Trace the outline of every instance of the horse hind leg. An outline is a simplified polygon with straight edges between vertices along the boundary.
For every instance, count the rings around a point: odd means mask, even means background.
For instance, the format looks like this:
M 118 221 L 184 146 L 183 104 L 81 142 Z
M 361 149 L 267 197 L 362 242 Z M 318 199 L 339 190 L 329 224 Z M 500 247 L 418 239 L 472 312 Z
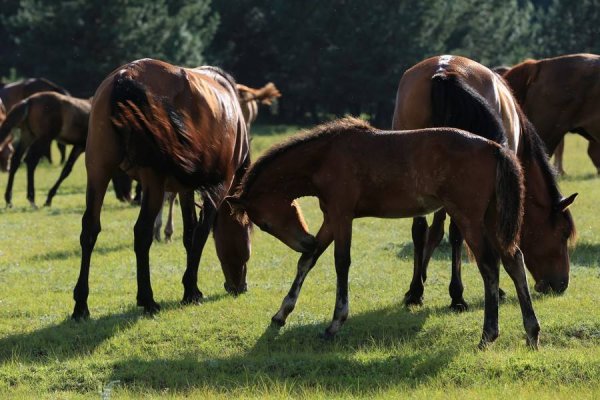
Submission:
M 153 227 L 153 235 L 155 240 L 159 242 L 161 241 L 161 231 L 163 215 L 163 206 L 162 204 L 155 219 Z
M 6 207 L 9 208 L 13 207 L 12 200 L 12 190 L 16 173 L 21 164 L 26 147 L 21 139 L 16 145 L 10 164 L 9 175 L 5 191 L 5 195 Z
M 166 197 L 168 204 L 168 212 L 167 219 L 164 232 L 165 238 L 165 242 L 171 242 L 174 231 L 174 223 L 173 212 L 175 200 L 177 194 L 174 192 L 166 193 Z
M 464 287 L 462 281 L 461 271 L 462 261 L 462 252 L 463 237 L 458 227 L 452 219 L 449 229 L 449 238 L 452 249 L 452 258 L 451 279 L 449 287 L 449 293 L 452 300 L 450 307 L 453 311 L 461 312 L 468 310 L 468 305 L 463 297 Z
M 46 207 L 50 207 L 52 203 L 53 198 L 56 194 L 61 184 L 70 174 L 72 170 L 75 163 L 81 154 L 84 152 L 85 148 L 80 146 L 73 146 L 70 153 L 67 161 L 64 166 L 58 179 L 48 193 L 47 198 L 45 204 Z
M 444 235 L 444 224 L 446 216 L 446 210 L 442 209 L 434 213 L 433 221 L 427 232 L 425 246 L 423 252 L 423 257 L 421 269 L 422 279 L 424 283 L 427 279 L 427 271 L 428 265 L 435 249 L 438 247 L 442 240 Z
M 30 147 L 24 160 L 27 167 L 27 198 L 30 204 L 33 209 L 37 209 L 35 202 L 35 171 L 43 155 L 43 151 L 45 147 L 46 142 L 39 142 L 35 143 Z

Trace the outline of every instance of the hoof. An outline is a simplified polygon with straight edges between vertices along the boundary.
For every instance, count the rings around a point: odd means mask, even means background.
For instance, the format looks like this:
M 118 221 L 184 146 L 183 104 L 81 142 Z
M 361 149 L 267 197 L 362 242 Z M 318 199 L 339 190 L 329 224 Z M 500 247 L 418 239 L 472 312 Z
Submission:
M 90 315 L 89 309 L 88 309 L 87 305 L 84 305 L 80 306 L 76 304 L 72 315 L 71 318 L 72 319 L 76 321 L 81 321 L 89 319 Z
M 172 242 L 172 238 L 171 235 L 165 235 L 165 243 L 170 243 Z
M 285 326 L 285 320 L 278 318 L 280 317 L 274 316 L 271 319 L 271 326 L 273 326 L 279 328 Z
M 321 339 L 325 340 L 326 341 L 332 341 L 336 336 L 336 334 L 331 332 L 330 331 L 329 329 L 325 329 L 321 335 L 320 334 Z
M 199 289 L 195 288 L 195 289 L 185 293 L 184 294 L 181 304 L 185 305 L 192 304 L 200 304 L 203 298 L 204 297 L 202 293 Z
M 37 210 L 38 208 L 38 207 L 35 203 L 30 201 L 30 206 L 33 210 Z
M 405 306 L 422 306 L 423 304 L 423 296 L 416 296 L 409 292 L 408 291 L 405 295 L 404 301 L 403 301 Z
M 464 312 L 468 310 L 468 305 L 463 299 L 456 301 L 454 299 L 449 307 L 450 309 L 456 312 Z
M 539 334 L 532 337 L 527 336 L 526 345 L 533 350 L 539 350 Z
M 504 301 L 506 298 L 506 294 L 500 287 L 499 290 L 499 299 L 500 301 Z
M 159 304 L 154 301 L 154 300 L 151 299 L 146 301 L 142 301 L 138 300 L 137 305 L 143 307 L 144 309 L 144 313 L 148 315 L 154 315 L 159 312 L 161 308 Z
M 13 208 L 13 204 L 9 202 L 9 203 L 6 204 L 6 208 L 9 208 L 7 209 Z

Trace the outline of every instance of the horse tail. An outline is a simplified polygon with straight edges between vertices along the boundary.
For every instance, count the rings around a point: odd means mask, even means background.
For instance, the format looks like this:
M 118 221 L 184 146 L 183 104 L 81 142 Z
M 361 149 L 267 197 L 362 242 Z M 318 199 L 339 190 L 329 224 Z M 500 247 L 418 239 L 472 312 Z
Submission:
M 515 97 L 521 106 L 524 106 L 528 87 L 535 79 L 539 71 L 539 66 L 537 60 L 526 60 L 519 64 L 513 67 L 503 74 L 503 78 L 505 79 L 512 90 Z
M 455 74 L 444 71 L 436 74 L 432 77 L 431 88 L 432 122 L 435 127 L 451 127 L 465 130 L 493 141 L 502 145 L 506 144 L 507 138 L 499 115 L 480 94 L 475 91 Z
M 275 85 L 274 83 L 270 82 L 263 87 L 259 89 L 254 89 L 244 85 L 238 84 L 237 83 L 236 87 L 239 92 L 248 92 L 251 96 L 246 99 L 243 99 L 242 102 L 247 102 L 256 100 L 266 105 L 271 105 L 276 98 L 281 97 L 281 93 Z
M 496 236 L 503 249 L 513 255 L 517 248 L 523 219 L 524 205 L 524 180 L 522 170 L 519 162 L 514 154 L 511 150 L 504 147 L 497 147 L 497 154 L 496 181 L 495 189 L 496 205 Z
M 189 145 L 191 141 L 185 125 L 185 118 L 176 110 L 169 106 L 166 101 L 162 101 L 148 93 L 144 85 L 128 76 L 117 76 L 114 81 L 111 97 L 111 121 L 123 144 L 128 161 L 134 165 L 152 167 L 163 171 L 168 170 L 184 182 L 189 181 L 189 175 L 195 173 L 194 157 L 189 157 Z
M 26 118 L 28 114 L 29 108 L 29 99 L 25 99 L 13 106 L 11 110 L 7 114 L 6 118 L 0 127 L 0 146 L 5 142 L 11 133 L 14 128 L 23 122 Z

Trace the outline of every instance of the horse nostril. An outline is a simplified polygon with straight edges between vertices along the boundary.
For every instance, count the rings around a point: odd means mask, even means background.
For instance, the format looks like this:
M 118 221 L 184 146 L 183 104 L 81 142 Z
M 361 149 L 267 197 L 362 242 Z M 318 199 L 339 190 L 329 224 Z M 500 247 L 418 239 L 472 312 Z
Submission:
M 542 293 L 546 293 L 548 292 L 550 288 L 549 284 L 545 281 L 544 280 L 540 280 L 535 284 L 534 288 L 537 292 Z
M 559 293 L 563 293 L 568 287 L 568 280 L 562 280 L 564 281 L 560 281 L 553 289 L 555 292 Z

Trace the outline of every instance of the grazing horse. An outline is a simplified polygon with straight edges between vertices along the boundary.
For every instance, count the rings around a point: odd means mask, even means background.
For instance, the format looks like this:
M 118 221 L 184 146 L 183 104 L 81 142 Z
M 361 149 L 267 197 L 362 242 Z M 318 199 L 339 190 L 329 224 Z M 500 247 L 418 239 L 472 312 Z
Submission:
M 536 282 L 535 289 L 542 292 L 550 290 L 561 292 L 567 289 L 569 278 L 569 261 L 568 240 L 575 235 L 575 227 L 568 207 L 574 200 L 576 194 L 564 199 L 561 195 L 541 141 L 515 101 L 508 87 L 499 76 L 479 63 L 463 57 L 445 55 L 428 59 L 417 64 L 405 72 L 399 84 L 392 127 L 396 129 L 420 129 L 429 127 L 446 126 L 463 129 L 505 145 L 516 154 L 522 166 L 525 179 L 526 194 L 524 208 L 524 221 L 520 244 L 528 268 Z M 413 220 L 412 234 L 415 247 L 413 280 L 405 298 L 405 304 L 421 304 L 427 267 L 432 253 L 443 237 L 445 214 L 443 209 L 435 214 L 432 226 L 428 227 L 425 216 L 418 216 Z M 461 273 L 461 249 L 464 232 L 452 221 L 450 225 L 450 241 L 452 248 L 452 275 L 449 290 L 452 299 L 451 308 L 460 311 L 467 309 L 467 304 L 464 300 Z
M 526 115 L 533 124 L 546 146 L 548 154 L 552 154 L 567 132 L 576 132 L 600 142 L 600 115 L 597 111 L 597 103 L 600 98 L 600 83 L 598 79 L 600 72 L 600 56 L 591 54 L 574 54 L 552 58 L 537 60 L 527 60 L 513 67 L 504 74 L 504 78 L 513 90 L 517 99 Z
M 153 238 L 153 223 L 162 205 L 165 191 L 178 192 L 182 211 L 184 231 L 183 239 L 187 254 L 187 267 L 182 281 L 184 288 L 183 303 L 199 302 L 203 296 L 197 285 L 197 273 L 202 251 L 210 230 L 214 227 L 214 235 L 217 252 L 226 279 L 225 286 L 228 291 L 238 293 L 246 290 L 246 263 L 250 255 L 250 227 L 241 225 L 232 217 L 228 205 L 221 202 L 231 187 L 239 181 L 250 162 L 249 143 L 246 127 L 240 108 L 235 83 L 229 75 L 214 67 L 185 68 L 150 59 L 142 59 L 125 65 L 111 73 L 99 86 L 93 99 L 86 150 L 87 187 L 86 196 L 86 209 L 82 219 L 80 242 L 82 249 L 81 270 L 74 292 L 75 307 L 72 317 L 76 319 L 87 318 L 89 314 L 87 299 L 89 291 L 88 280 L 91 254 L 100 230 L 100 217 L 102 204 L 109 180 L 114 171 L 121 168 L 141 183 L 143 192 L 140 213 L 134 228 L 134 247 L 136 255 L 138 291 L 137 304 L 150 314 L 159 311 L 160 306 L 155 302 L 150 282 L 149 251 Z M 200 218 L 195 213 L 194 190 L 199 191 L 203 200 Z
M 322 125 L 272 148 L 250 168 L 235 196 L 226 198 L 240 221 L 248 218 L 260 228 L 302 254 L 298 262 L 297 275 L 279 310 L 272 319 L 273 323 L 282 326 L 295 306 L 303 281 L 322 253 L 333 240 L 337 286 L 333 320 L 325 332 L 326 338 L 335 335 L 348 316 L 348 280 L 353 219 L 363 217 L 401 218 L 424 214 L 445 207 L 459 226 L 475 256 L 484 281 L 485 293 L 485 316 L 480 346 L 484 347 L 498 337 L 498 279 L 500 258 L 514 282 L 519 297 L 528 343 L 536 348 L 540 328 L 534 312 L 529 292 L 522 254 L 517 245 L 523 210 L 523 178 L 519 164 L 513 154 L 496 143 L 464 131 L 448 128 L 392 132 L 380 131 L 357 119 L 348 118 Z M 323 223 L 315 237 L 309 233 L 296 199 L 303 196 L 316 196 L 323 212 Z
M 281 97 L 281 93 L 271 81 L 263 87 L 259 89 L 252 88 L 241 84 L 236 84 L 242 113 L 247 127 L 247 131 L 250 132 L 251 125 L 256 119 L 258 115 L 259 104 L 267 105 L 271 105 L 276 98 Z M 175 198 L 175 194 L 168 191 L 165 195 L 165 201 L 168 205 L 168 214 L 164 232 L 166 242 L 170 242 L 174 231 L 173 210 Z M 156 219 L 154 227 L 154 236 L 156 240 L 161 241 L 162 213 L 162 207 Z
M 31 78 L 3 85 L 0 86 L 0 98 L 4 103 L 7 113 L 15 105 L 24 99 L 36 93 L 50 91 L 60 93 L 64 95 L 69 95 L 68 91 L 52 82 L 44 78 Z M 51 161 L 50 143 L 45 143 L 41 142 L 35 146 L 26 157 L 25 161 L 29 168 L 34 169 L 38 162 L 40 157 L 45 156 Z M 59 143 L 58 147 L 61 155 L 61 163 L 65 162 L 66 149 L 64 145 Z
M 8 207 L 12 207 L 12 189 L 16 172 L 19 167 L 24 154 L 38 143 L 49 143 L 54 139 L 61 143 L 74 145 L 65 164 L 58 180 L 48 193 L 45 205 L 49 207 L 62 181 L 71 173 L 74 164 L 85 148 L 88 126 L 88 121 L 91 105 L 89 99 L 80 99 L 54 92 L 41 92 L 31 96 L 13 106 L 4 122 L 0 127 L 0 143 L 6 141 L 13 129 L 19 127 L 21 131 L 20 138 L 17 142 L 10 169 L 5 198 Z M 34 172 L 40 157 L 34 157 L 35 162 L 29 165 L 28 172 L 27 197 L 31 205 L 35 208 Z

